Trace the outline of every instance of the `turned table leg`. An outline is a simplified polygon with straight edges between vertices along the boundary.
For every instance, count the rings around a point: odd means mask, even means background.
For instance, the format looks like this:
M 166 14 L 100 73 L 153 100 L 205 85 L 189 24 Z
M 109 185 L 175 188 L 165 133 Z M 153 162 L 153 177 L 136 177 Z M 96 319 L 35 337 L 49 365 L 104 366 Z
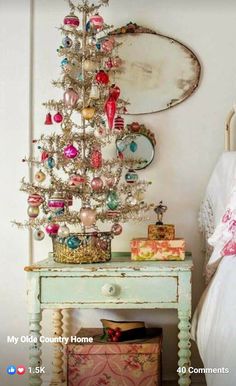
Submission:
M 178 311 L 178 315 L 179 321 L 178 326 L 179 330 L 178 339 L 179 339 L 178 346 L 179 350 L 178 351 L 178 372 L 179 376 L 178 385 L 181 386 L 190 386 L 191 382 L 189 370 L 191 356 L 191 352 L 190 347 L 191 347 L 190 338 L 190 331 L 191 323 L 190 325 L 191 309 L 191 272 L 181 272 L 179 274 L 178 295 L 179 293 Z
M 52 379 L 50 385 L 57 385 L 63 383 L 65 380 L 64 372 L 63 367 L 64 347 L 62 343 L 58 342 L 59 343 L 54 343 L 54 349 L 52 367 Z M 53 336 L 55 337 L 59 337 L 63 335 L 63 316 L 61 308 L 53 311 Z
M 29 362 L 30 371 L 29 380 L 29 385 L 32 386 L 39 386 L 42 384 L 42 380 L 40 374 L 35 373 L 35 368 L 37 367 L 39 368 L 41 364 L 41 353 L 40 332 L 41 328 L 40 324 L 41 320 L 41 311 L 40 313 L 30 314 L 29 315 L 29 335 L 33 337 L 35 341 L 36 342 L 30 343 Z

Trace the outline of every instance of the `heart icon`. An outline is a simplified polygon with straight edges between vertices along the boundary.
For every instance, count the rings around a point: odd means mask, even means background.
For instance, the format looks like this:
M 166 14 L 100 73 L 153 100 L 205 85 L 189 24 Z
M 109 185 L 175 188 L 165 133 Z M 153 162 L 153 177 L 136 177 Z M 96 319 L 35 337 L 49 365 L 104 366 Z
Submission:
M 17 367 L 17 374 L 20 375 L 24 375 L 26 371 L 26 370 L 25 366 L 20 365 L 20 366 Z

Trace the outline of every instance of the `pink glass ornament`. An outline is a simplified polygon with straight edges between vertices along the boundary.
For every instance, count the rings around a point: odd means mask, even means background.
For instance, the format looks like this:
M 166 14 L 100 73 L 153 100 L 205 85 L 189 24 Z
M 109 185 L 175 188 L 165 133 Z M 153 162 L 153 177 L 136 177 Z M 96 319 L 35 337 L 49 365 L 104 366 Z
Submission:
M 107 177 L 105 180 L 106 185 L 108 188 L 112 188 L 115 184 L 116 181 L 115 181 L 114 177 L 110 176 L 112 177 Z
M 73 14 L 71 14 L 66 16 L 65 16 L 64 20 L 64 24 L 75 28 L 79 26 L 80 22 L 77 16 Z
M 80 211 L 80 219 L 83 225 L 88 227 L 94 225 L 96 221 L 96 211 L 93 209 L 89 207 L 82 207 Z
M 107 116 L 108 124 L 110 131 L 113 127 L 114 119 L 116 111 L 116 100 L 111 96 L 110 95 L 105 104 L 105 112 Z
M 27 201 L 29 205 L 33 207 L 37 207 L 41 205 L 43 203 L 44 199 L 38 194 L 33 194 L 29 195 L 29 196 Z
M 57 209 L 64 208 L 65 204 L 65 203 L 64 199 L 50 199 L 48 202 L 48 207 L 51 209 L 55 209 L 55 210 Z
M 112 62 L 114 67 L 116 67 L 116 68 L 121 66 L 122 64 L 122 60 L 119 56 L 115 56 L 117 57 L 113 58 Z
M 96 14 L 92 16 L 91 15 L 90 20 L 89 18 L 91 25 L 92 23 L 93 28 L 97 30 L 102 29 L 104 23 L 104 19 L 98 14 Z
M 56 123 L 61 123 L 63 119 L 63 117 L 61 113 L 59 112 L 57 112 L 54 116 L 53 118 Z
M 102 155 L 100 150 L 98 149 L 94 149 L 91 154 L 91 166 L 95 169 L 97 169 L 101 167 L 102 165 Z
M 49 223 L 51 224 L 47 224 L 45 228 L 46 231 L 50 236 L 57 235 L 58 230 L 60 226 L 58 225 L 60 224 L 53 223 Z
M 64 153 L 65 157 L 71 159 L 75 158 L 78 154 L 78 150 L 72 145 L 69 145 L 64 148 Z
M 113 66 L 113 62 L 111 58 L 110 58 L 105 62 L 105 66 L 107 69 L 111 69 Z
M 44 150 L 41 154 L 41 162 L 42 162 L 46 161 L 49 157 L 49 154 L 45 151 Z
M 75 106 L 77 102 L 79 97 L 78 93 L 73 90 L 72 88 L 69 88 L 65 91 L 64 96 L 64 103 L 67 107 L 71 108 Z
M 109 96 L 113 97 L 115 100 L 116 101 L 117 101 L 120 95 L 120 88 L 114 84 L 110 87 L 109 92 Z
M 103 182 L 101 178 L 99 177 L 94 177 L 91 182 L 91 186 L 94 191 L 100 191 L 103 187 Z
M 45 122 L 45 125 L 52 125 L 53 124 L 52 119 L 52 117 L 50 113 L 47 113 L 45 120 L 44 124 Z
M 120 235 L 122 232 L 122 226 L 118 223 L 114 223 L 111 228 L 111 232 L 112 231 L 114 235 Z
M 86 178 L 80 175 L 74 175 L 70 177 L 69 181 L 69 185 L 72 186 L 76 186 L 81 185 L 85 183 L 86 183 Z
M 112 51 L 114 46 L 114 42 L 113 41 L 109 39 L 105 39 L 101 44 L 101 48 L 103 52 L 107 52 L 107 53 Z
M 96 81 L 100 84 L 104 84 L 104 85 L 108 84 L 109 80 L 109 76 L 108 75 L 105 71 L 101 70 L 96 74 L 95 80 L 96 78 Z

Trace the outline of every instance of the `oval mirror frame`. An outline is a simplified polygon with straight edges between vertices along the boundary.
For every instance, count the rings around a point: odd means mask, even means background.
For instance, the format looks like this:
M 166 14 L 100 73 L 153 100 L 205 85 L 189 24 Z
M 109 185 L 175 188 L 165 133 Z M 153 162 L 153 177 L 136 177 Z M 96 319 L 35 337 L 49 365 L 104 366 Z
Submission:
M 130 22 L 130 23 L 109 33 L 114 36 L 117 42 L 121 44 L 117 48 L 117 54 L 122 60 L 122 67 L 116 71 L 112 80 L 117 83 L 122 91 L 122 98 L 126 100 L 130 103 L 127 107 L 127 114 L 135 115 L 162 111 L 170 108 L 182 102 L 186 99 L 191 96 L 198 86 L 200 81 L 201 67 L 200 63 L 193 51 L 183 44 L 172 38 Z

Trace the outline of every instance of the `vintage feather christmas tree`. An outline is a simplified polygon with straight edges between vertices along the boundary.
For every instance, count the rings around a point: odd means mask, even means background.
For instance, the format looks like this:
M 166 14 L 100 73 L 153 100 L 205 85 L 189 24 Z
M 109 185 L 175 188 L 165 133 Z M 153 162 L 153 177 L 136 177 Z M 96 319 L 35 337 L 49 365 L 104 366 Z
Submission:
M 117 43 L 110 32 L 111 28 L 98 13 L 101 6 L 109 3 L 105 0 L 100 0 L 96 5 L 84 0 L 77 5 L 69 0 L 70 14 L 66 16 L 60 29 L 62 34 L 62 44 L 57 51 L 61 59 L 62 74 L 58 81 L 54 81 L 53 85 L 62 89 L 62 100 L 48 100 L 44 105 L 46 107 L 45 132 L 48 125 L 55 125 L 54 134 L 42 134 L 39 139 L 34 141 L 39 156 L 22 160 L 37 168 L 33 182 L 22 181 L 21 190 L 28 193 L 28 220 L 23 223 L 15 223 L 21 227 L 29 227 L 34 229 L 34 239 L 42 240 L 46 232 L 53 240 L 54 259 L 59 262 L 77 263 L 107 261 L 111 256 L 111 238 L 122 233 L 122 223 L 132 219 L 141 221 L 145 212 L 153 206 L 143 202 L 143 194 L 149 182 L 138 180 L 137 173 L 133 170 L 138 160 L 124 159 L 122 151 L 117 151 L 117 156 L 111 159 L 105 159 L 103 152 L 104 147 L 116 138 L 121 138 L 125 132 L 124 120 L 121 115 L 125 113 L 127 103 L 120 98 L 120 88 L 115 82 L 116 72 L 121 70 L 122 60 L 117 54 Z M 110 224 L 109 229 L 105 232 L 98 229 L 101 222 Z M 124 166 L 129 170 L 123 173 Z

